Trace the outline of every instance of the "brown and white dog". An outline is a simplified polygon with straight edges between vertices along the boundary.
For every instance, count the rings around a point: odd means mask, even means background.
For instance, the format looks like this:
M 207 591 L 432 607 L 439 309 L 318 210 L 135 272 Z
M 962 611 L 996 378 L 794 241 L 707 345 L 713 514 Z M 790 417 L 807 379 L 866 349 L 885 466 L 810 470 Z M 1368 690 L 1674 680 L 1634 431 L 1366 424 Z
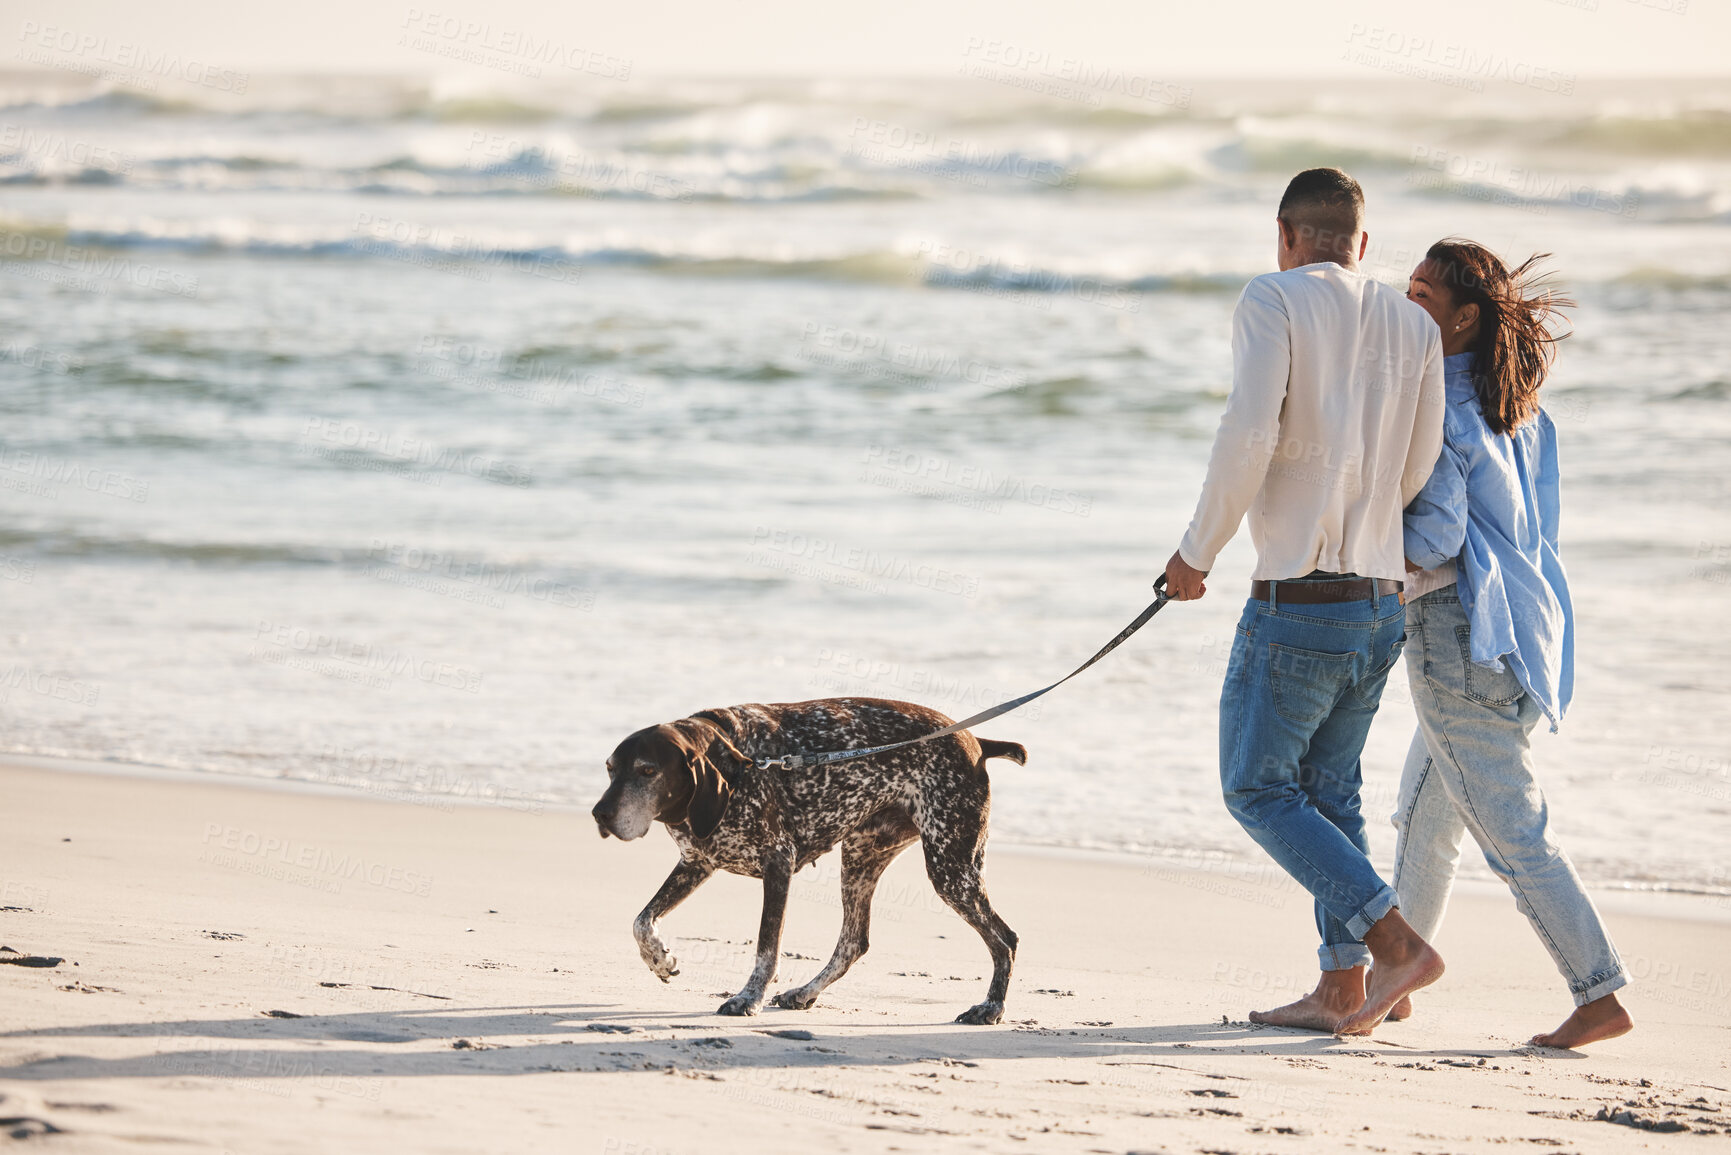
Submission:
M 1005 757 L 1025 764 L 1026 750 L 1019 744 L 977 738 L 966 732 L 866 758 L 797 770 L 758 769 L 756 758 L 874 746 L 919 736 L 950 724 L 943 715 L 915 704 L 870 698 L 840 698 L 706 710 L 677 721 L 639 730 L 620 743 L 606 763 L 611 783 L 592 812 L 603 838 L 640 839 L 656 821 L 664 822 L 680 850 L 680 861 L 633 925 L 642 958 L 664 983 L 677 973 L 676 961 L 657 933 L 657 923 L 718 869 L 764 880 L 764 903 L 754 968 L 744 988 L 718 1008 L 722 1015 L 756 1015 L 776 972 L 791 876 L 840 843 L 843 923 L 834 955 L 811 981 L 775 996 L 777 1007 L 806 1009 L 867 950 L 870 902 L 879 877 L 898 853 L 917 838 L 922 842 L 928 875 L 938 894 L 982 936 L 995 966 L 986 999 L 958 1016 L 958 1023 L 993 1024 L 1001 1018 L 1018 937 L 991 908 L 981 877 L 989 811 L 988 758 Z

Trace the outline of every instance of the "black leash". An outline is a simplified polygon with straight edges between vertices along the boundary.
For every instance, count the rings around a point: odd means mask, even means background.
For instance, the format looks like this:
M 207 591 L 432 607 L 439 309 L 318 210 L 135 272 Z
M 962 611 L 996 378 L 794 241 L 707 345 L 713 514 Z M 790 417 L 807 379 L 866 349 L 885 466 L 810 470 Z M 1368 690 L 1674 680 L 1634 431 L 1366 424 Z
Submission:
M 1171 599 L 1165 590 L 1166 578 L 1163 574 L 1154 584 L 1156 599 L 1099 651 L 1069 674 L 1044 688 L 1000 704 L 936 731 L 915 738 L 877 746 L 850 750 L 813 753 L 799 753 L 755 760 L 759 769 L 796 770 L 857 759 L 930 741 L 970 728 L 1014 710 L 1042 696 L 1083 672 L 1115 649 L 1148 622 Z

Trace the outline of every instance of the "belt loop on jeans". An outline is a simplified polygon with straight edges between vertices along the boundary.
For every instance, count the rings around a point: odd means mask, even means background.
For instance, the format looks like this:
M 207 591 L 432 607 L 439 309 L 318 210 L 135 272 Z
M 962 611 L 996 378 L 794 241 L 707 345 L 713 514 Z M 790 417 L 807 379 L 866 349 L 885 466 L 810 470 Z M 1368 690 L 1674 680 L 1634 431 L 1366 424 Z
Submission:
M 1272 612 L 1278 610 L 1277 593 L 1279 582 L 1276 578 L 1268 583 L 1269 599 L 1269 607 Z

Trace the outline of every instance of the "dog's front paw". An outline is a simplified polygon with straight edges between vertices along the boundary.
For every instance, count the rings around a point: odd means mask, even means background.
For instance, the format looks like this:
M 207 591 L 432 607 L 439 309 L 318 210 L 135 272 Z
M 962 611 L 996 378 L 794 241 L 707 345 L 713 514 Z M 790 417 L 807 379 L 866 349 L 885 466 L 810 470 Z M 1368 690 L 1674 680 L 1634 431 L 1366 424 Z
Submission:
M 954 1022 L 969 1025 L 992 1025 L 1000 1022 L 1003 1014 L 1003 1003 L 996 1001 L 986 1001 L 972 1007 L 958 1015 Z
M 803 987 L 786 990 L 778 993 L 770 1000 L 774 1005 L 783 1009 L 798 1010 L 807 1009 L 814 1005 L 818 994 Z
M 671 978 L 679 974 L 677 959 L 659 939 L 639 941 L 640 953 L 644 961 L 653 974 L 666 984 Z
M 718 1008 L 718 1014 L 726 1016 L 755 1016 L 759 1011 L 761 1004 L 761 996 L 755 999 L 744 993 L 731 997 Z

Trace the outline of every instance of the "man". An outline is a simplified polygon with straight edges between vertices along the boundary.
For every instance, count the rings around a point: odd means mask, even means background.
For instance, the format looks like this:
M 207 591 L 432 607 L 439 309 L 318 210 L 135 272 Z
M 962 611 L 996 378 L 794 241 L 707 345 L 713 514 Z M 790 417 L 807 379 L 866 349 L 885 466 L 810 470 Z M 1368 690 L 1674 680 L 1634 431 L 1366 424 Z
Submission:
M 1442 975 L 1443 961 L 1403 920 L 1395 893 L 1370 865 L 1359 806 L 1360 753 L 1404 633 L 1402 509 L 1428 478 L 1442 445 L 1444 379 L 1439 330 L 1422 309 L 1358 269 L 1366 248 L 1361 187 L 1338 169 L 1311 169 L 1293 177 L 1277 210 L 1278 272 L 1253 278 L 1237 303 L 1233 323 L 1234 381 L 1194 518 L 1166 569 L 1168 592 L 1177 600 L 1200 598 L 1217 556 L 1248 513 L 1258 560 L 1226 673 L 1220 705 L 1221 776 L 1227 806 L 1247 832 L 1316 898 L 1323 975 L 1316 991 L 1294 1004 L 1250 1017 L 1255 1021 L 1351 1034 L 1368 1033 L 1402 997 Z

